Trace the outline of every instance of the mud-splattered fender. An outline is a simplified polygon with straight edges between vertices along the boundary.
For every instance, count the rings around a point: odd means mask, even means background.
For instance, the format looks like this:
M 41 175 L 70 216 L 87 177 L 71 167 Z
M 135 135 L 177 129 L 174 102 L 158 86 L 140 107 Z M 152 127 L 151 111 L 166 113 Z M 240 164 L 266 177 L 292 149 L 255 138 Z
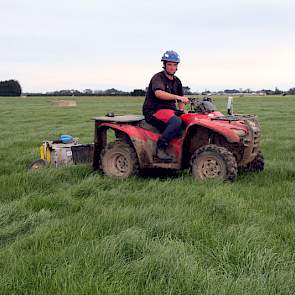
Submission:
M 215 121 L 213 122 L 208 120 L 200 119 L 195 119 L 187 126 L 186 130 L 186 134 L 188 134 L 191 129 L 197 126 L 201 126 L 213 131 L 216 133 L 220 134 L 226 138 L 228 142 L 232 143 L 236 143 L 240 142 L 240 138 L 238 134 L 234 131 L 227 127 L 222 124 L 215 123 L 217 122 Z
M 126 124 L 119 124 L 107 123 L 97 123 L 96 128 L 109 128 L 120 131 L 127 135 L 133 145 L 138 157 L 139 161 L 140 168 L 148 168 L 153 167 L 154 161 L 153 157 L 156 152 L 156 143 L 160 135 L 159 133 L 155 133 L 140 127 Z M 175 138 L 171 140 L 168 148 L 168 152 L 175 157 L 176 162 L 180 163 L 181 157 L 181 152 L 182 138 Z
M 108 128 L 112 129 L 116 131 L 117 130 L 127 135 L 133 145 L 139 160 L 139 164 L 141 168 L 146 168 L 151 166 L 153 162 L 153 155 L 155 152 L 155 143 L 158 139 L 160 135 L 144 129 L 139 127 L 125 124 L 101 123 L 97 123 L 96 126 L 98 128 Z

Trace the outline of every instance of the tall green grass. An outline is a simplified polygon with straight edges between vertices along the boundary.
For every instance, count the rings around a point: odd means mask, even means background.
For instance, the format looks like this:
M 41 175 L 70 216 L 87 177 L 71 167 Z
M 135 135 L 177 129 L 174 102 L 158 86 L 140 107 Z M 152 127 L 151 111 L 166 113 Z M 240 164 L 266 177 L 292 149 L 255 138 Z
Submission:
M 27 172 L 27 165 L 38 156 L 39 144 L 45 139 L 53 139 L 64 133 L 80 137 L 80 142 L 93 142 L 94 125 L 90 118 L 111 111 L 117 114 L 140 113 L 143 99 L 123 97 L 76 97 L 77 108 L 56 108 L 49 103 L 52 98 L 0 98 L 0 294 L 194 294 L 295 294 L 295 183 L 295 141 L 294 97 L 235 98 L 235 111 L 242 113 L 257 113 L 263 129 L 262 149 L 266 160 L 265 171 L 261 174 L 247 174 L 239 175 L 238 181 L 232 184 L 217 181 L 199 182 L 193 180 L 187 171 L 160 177 L 152 173 L 124 180 L 111 179 L 92 172 L 91 167 L 84 165 L 57 169 L 51 168 L 35 172 Z M 216 103 L 221 111 L 225 110 L 226 98 L 217 98 Z

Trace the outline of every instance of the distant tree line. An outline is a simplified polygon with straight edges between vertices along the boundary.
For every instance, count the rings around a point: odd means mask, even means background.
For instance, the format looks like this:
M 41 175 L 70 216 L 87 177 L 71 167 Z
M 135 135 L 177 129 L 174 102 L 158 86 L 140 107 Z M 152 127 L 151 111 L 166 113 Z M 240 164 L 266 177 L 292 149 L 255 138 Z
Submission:
M 18 81 L 14 80 L 8 80 L 4 81 L 0 81 L 0 96 L 20 96 L 22 92 L 21 86 Z
M 225 95 L 232 94 L 232 95 L 239 94 L 252 93 L 270 95 L 284 95 L 282 96 L 289 95 L 295 95 L 295 87 L 290 89 L 286 91 L 281 90 L 276 87 L 275 90 L 267 89 L 258 90 L 254 91 L 249 88 L 245 89 L 246 90 L 238 89 L 226 89 L 222 91 L 214 92 L 221 95 Z M 211 91 L 207 90 L 201 93 L 202 95 L 206 95 L 212 93 Z
M 114 88 L 109 88 L 111 89 L 102 90 L 98 90 L 86 89 L 82 91 L 77 90 L 73 89 L 58 90 L 44 93 L 24 93 L 28 96 L 145 96 L 147 89 L 133 89 L 135 90 L 129 92 L 125 91 L 118 90 Z M 189 95 L 193 94 L 190 90 L 190 88 L 186 86 L 183 87 L 184 95 Z
M 144 89 L 135 89 L 129 92 L 125 91 L 118 90 L 114 88 L 103 90 L 96 90 L 86 89 L 82 91 L 72 89 L 70 90 L 59 90 L 50 92 L 42 93 L 26 93 L 27 96 L 145 96 L 147 89 L 143 90 Z M 220 91 L 216 92 L 212 92 L 209 90 L 204 91 L 200 93 L 191 91 L 190 87 L 184 85 L 183 89 L 184 95 L 206 95 L 210 94 L 227 95 L 233 94 L 239 95 L 237 94 L 253 93 L 269 95 L 295 95 L 295 87 L 291 88 L 287 91 L 279 90 L 276 86 L 275 90 L 265 89 L 254 91 L 249 88 L 244 90 L 240 89 L 227 89 Z
M 129 92 L 118 90 L 114 88 L 103 90 L 98 90 L 86 89 L 83 91 L 72 89 L 59 90 L 43 93 L 26 93 L 27 96 L 140 96 L 145 95 L 145 91 L 140 89 L 135 89 L 131 92 Z
M 59 90 L 43 93 L 24 93 L 24 95 L 31 96 L 145 96 L 147 89 L 135 89 L 129 92 L 120 90 L 113 88 L 103 90 L 98 90 L 86 89 L 82 91 L 71 89 Z M 212 94 L 225 95 L 230 94 L 237 95 L 247 93 L 253 93 L 269 95 L 295 95 L 295 87 L 291 88 L 287 91 L 283 91 L 275 87 L 275 90 L 268 89 L 264 89 L 256 91 L 253 91 L 249 88 L 242 90 L 241 88 L 237 89 L 226 89 L 222 91 L 214 92 Z M 4 81 L 0 81 L 0 96 L 18 96 L 22 95 L 22 89 L 20 83 L 16 80 L 8 80 Z M 210 90 L 206 90 L 200 93 L 191 91 L 190 87 L 184 85 L 183 89 L 184 95 L 196 95 L 200 94 L 205 95 L 212 93 Z

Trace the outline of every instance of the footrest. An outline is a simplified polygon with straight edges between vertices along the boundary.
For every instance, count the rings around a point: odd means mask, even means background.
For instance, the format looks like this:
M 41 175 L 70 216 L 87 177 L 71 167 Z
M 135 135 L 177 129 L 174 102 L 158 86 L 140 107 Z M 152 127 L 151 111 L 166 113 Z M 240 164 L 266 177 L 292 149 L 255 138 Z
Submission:
M 174 169 L 176 170 L 180 168 L 179 165 L 179 163 L 173 162 L 169 163 L 161 162 L 158 163 L 156 162 L 153 163 L 153 168 L 157 168 L 170 169 Z
M 177 163 L 175 159 L 168 160 L 164 160 L 160 159 L 155 155 L 154 157 L 153 155 L 153 162 L 156 163 Z

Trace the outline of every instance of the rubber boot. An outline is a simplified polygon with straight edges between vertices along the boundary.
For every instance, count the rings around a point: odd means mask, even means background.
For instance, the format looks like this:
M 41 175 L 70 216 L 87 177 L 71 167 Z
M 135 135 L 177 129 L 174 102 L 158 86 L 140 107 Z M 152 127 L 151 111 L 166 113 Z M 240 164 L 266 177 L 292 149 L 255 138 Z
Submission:
M 157 158 L 164 162 L 171 162 L 173 161 L 173 157 L 167 153 L 166 148 L 167 150 L 168 144 L 168 143 L 166 139 L 160 137 L 157 143 L 157 151 L 156 149 Z

